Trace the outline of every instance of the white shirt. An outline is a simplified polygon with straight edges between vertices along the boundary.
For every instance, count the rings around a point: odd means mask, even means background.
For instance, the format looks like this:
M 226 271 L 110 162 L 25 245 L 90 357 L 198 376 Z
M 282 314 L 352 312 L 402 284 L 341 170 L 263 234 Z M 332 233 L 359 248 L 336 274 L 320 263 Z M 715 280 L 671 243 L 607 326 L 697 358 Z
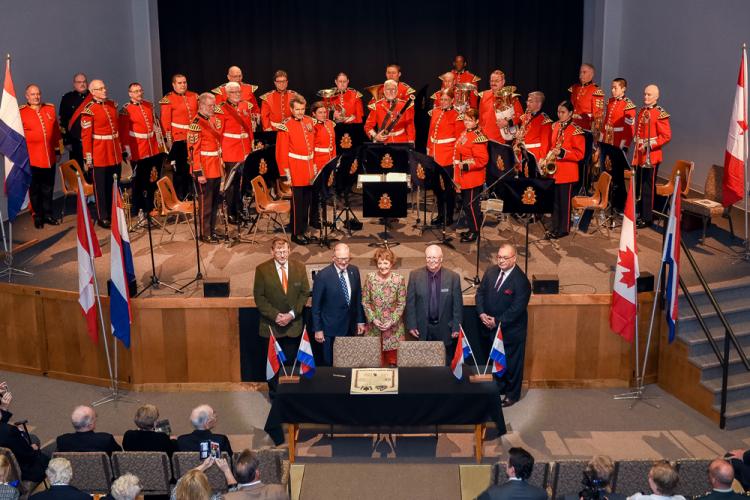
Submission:
M 289 276 L 288 261 L 282 265 L 278 261 L 274 260 L 274 262 L 277 272 L 277 274 L 283 289 L 283 285 L 282 268 L 286 274 L 287 278 L 287 288 L 289 284 Z M 293 310 L 289 310 L 287 314 L 291 314 L 292 318 L 295 319 L 295 314 Z
M 497 279 L 493 288 L 497 290 L 501 287 L 504 282 L 508 277 L 510 273 L 512 273 L 516 266 L 515 267 L 515 263 L 509 270 L 505 271 L 501 269 Z M 500 282 L 500 277 L 502 274 L 503 279 Z

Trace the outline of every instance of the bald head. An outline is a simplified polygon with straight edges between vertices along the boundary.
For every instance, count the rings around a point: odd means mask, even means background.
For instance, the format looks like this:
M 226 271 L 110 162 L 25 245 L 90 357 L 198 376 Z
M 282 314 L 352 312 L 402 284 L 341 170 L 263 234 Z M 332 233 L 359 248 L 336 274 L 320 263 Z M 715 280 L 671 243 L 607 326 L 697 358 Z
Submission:
M 243 76 L 242 70 L 237 66 L 230 66 L 228 70 L 227 76 L 227 80 L 231 82 L 242 82 Z
M 96 414 L 93 408 L 81 405 L 75 408 L 71 415 L 71 422 L 76 432 L 86 432 L 92 430 L 94 430 L 96 422 Z
M 709 466 L 709 480 L 713 489 L 731 489 L 734 478 L 734 471 L 732 465 L 724 459 L 715 459 Z
M 196 430 L 209 430 L 215 425 L 216 421 L 215 413 L 212 407 L 204 404 L 193 409 L 190 416 L 191 423 Z
M 103 81 L 98 79 L 90 81 L 88 88 L 94 98 L 100 101 L 106 100 L 107 96 L 107 89 Z
M 645 87 L 644 92 L 644 105 L 648 106 L 652 106 L 656 104 L 659 98 L 660 93 L 657 85 L 653 84 L 650 84 Z
M 437 272 L 441 268 L 443 259 L 443 255 L 442 248 L 437 245 L 430 245 L 425 249 L 425 253 L 426 265 L 429 272 Z

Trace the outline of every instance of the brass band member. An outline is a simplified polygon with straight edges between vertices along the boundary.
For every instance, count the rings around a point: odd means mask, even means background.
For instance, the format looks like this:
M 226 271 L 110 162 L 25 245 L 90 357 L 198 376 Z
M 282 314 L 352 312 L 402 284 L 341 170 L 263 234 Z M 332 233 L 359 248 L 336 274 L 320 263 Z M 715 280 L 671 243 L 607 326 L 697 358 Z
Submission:
M 600 141 L 624 150 L 628 149 L 633 139 L 636 108 L 635 104 L 625 95 L 627 87 L 627 81 L 623 78 L 615 78 L 612 82 L 611 88 L 612 96 L 607 102 L 603 124 L 599 139 Z
M 241 100 L 246 101 L 251 105 L 253 132 L 255 129 L 255 125 L 260 122 L 260 109 L 254 93 L 258 88 L 258 86 L 243 82 L 243 71 L 237 66 L 232 66 L 228 69 L 227 78 L 227 82 L 211 90 L 216 96 L 218 106 L 227 100 L 227 84 L 232 82 L 236 83 L 240 86 Z
M 535 91 L 528 94 L 526 111 L 520 118 L 520 125 L 517 136 L 517 141 L 522 142 L 527 152 L 533 154 L 537 162 L 545 157 L 549 151 L 552 131 L 552 120 L 541 109 L 545 99 L 545 95 L 539 91 Z
M 439 107 L 429 111 L 431 119 L 427 143 L 427 154 L 432 157 L 437 165 L 444 169 L 444 173 L 453 178 L 453 155 L 456 140 L 464 129 L 463 117 L 452 107 L 454 95 L 452 88 L 442 91 L 438 101 Z M 434 192 L 437 200 L 438 216 L 431 221 L 431 225 L 452 225 L 455 206 L 455 192 L 452 185 L 446 185 L 441 172 L 435 171 L 432 179 Z
M 409 142 L 414 143 L 415 139 L 414 116 L 414 109 L 409 99 L 398 99 L 398 83 L 393 80 L 389 80 L 384 83 L 384 91 L 385 97 L 369 105 L 370 112 L 364 126 L 365 133 L 375 142 L 386 143 L 404 143 Z
M 475 84 L 482 79 L 467 70 L 466 71 L 467 63 L 464 56 L 459 54 L 455 56 L 453 63 L 453 68 L 451 71 L 455 78 L 455 83 L 471 83 Z
M 499 69 L 492 72 L 490 76 L 490 88 L 481 93 L 479 108 L 479 124 L 488 139 L 501 143 L 508 142 L 503 136 L 502 129 L 509 130 L 523 113 L 523 109 L 517 97 L 513 96 L 507 98 L 507 103 L 502 100 L 503 91 L 506 86 L 504 73 Z M 510 88 L 506 88 L 505 92 L 510 92 Z
M 294 91 L 288 89 L 288 74 L 282 70 L 277 70 L 274 74 L 274 80 L 275 90 L 263 94 L 260 98 L 262 100 L 261 109 L 261 123 L 263 131 L 274 131 L 279 129 L 278 125 L 290 117 L 291 98 L 298 94 Z
M 584 129 L 591 131 L 596 122 L 601 122 L 604 109 L 604 92 L 593 80 L 595 73 L 595 69 L 593 65 L 589 63 L 585 63 L 581 65 L 579 73 L 579 83 L 574 84 L 568 90 L 571 94 L 570 100 L 574 107 L 574 113 L 573 118 L 575 124 Z
M 198 197 L 200 212 L 200 236 L 202 241 L 213 244 L 219 243 L 215 232 L 216 216 L 219 203 L 219 194 L 222 174 L 221 143 L 222 138 L 221 129 L 222 122 L 215 114 L 222 112 L 215 104 L 215 96 L 209 92 L 204 92 L 198 98 L 198 112 L 189 127 L 187 138 L 188 150 L 191 161 L 191 172 L 193 176 Z
M 652 84 L 646 87 L 644 91 L 644 105 L 638 112 L 636 119 L 634 165 L 636 166 L 637 182 L 641 189 L 640 195 L 638 227 L 645 227 L 651 224 L 653 220 L 654 184 L 659 165 L 662 161 L 662 147 L 671 140 L 670 115 L 662 107 L 657 105 L 659 97 L 659 88 Z
M 346 73 L 340 72 L 335 79 L 336 91 L 335 95 L 325 99 L 325 103 L 328 107 L 333 109 L 333 120 L 337 123 L 363 123 L 363 114 L 362 94 L 355 89 L 349 87 L 349 79 Z
M 315 121 L 314 157 L 313 161 L 315 166 L 314 171 L 316 175 L 330 161 L 337 155 L 336 147 L 335 122 L 327 118 L 328 110 L 325 103 L 322 101 L 314 102 L 311 108 L 311 113 Z M 321 229 L 321 224 L 319 206 L 319 194 L 317 190 L 313 189 L 312 198 L 312 206 L 310 216 L 310 226 L 317 229 Z
M 469 109 L 464 116 L 464 130 L 456 141 L 453 155 L 454 177 L 462 192 L 463 209 L 467 219 L 468 230 L 461 235 L 461 242 L 471 242 L 476 241 L 482 220 L 479 196 L 485 180 L 486 168 L 489 158 L 487 139 L 478 124 L 478 112 L 474 109 Z
M 570 210 L 572 187 L 579 178 L 578 162 L 583 159 L 585 151 L 585 144 L 584 131 L 572 121 L 574 108 L 570 101 L 565 100 L 558 106 L 557 111 L 559 120 L 552 125 L 552 148 L 540 164 L 549 166 L 553 163 L 557 166 L 553 176 L 555 183 L 554 203 L 552 217 L 552 230 L 545 235 L 549 238 L 558 238 L 566 236 L 569 232 L 570 226 Z
M 433 101 L 433 108 L 440 107 L 440 99 L 443 94 L 446 90 L 453 89 L 454 86 L 455 76 L 453 72 L 447 72 L 442 74 L 438 77 L 441 81 L 441 88 L 432 94 L 430 97 Z
M 188 84 L 185 75 L 175 74 L 172 78 L 173 91 L 166 94 L 159 102 L 161 110 L 160 119 L 169 151 L 169 159 L 174 168 L 173 181 L 176 193 L 180 199 L 184 199 L 192 190 L 188 164 L 188 151 L 186 140 L 189 127 L 196 115 L 198 94 L 188 90 Z
M 386 68 L 385 74 L 386 80 L 392 80 L 398 84 L 397 95 L 398 99 L 404 100 L 408 99 L 411 95 L 415 94 L 415 90 L 410 86 L 404 82 L 400 82 L 401 74 L 401 67 L 397 64 L 389 64 Z M 384 85 L 382 85 L 377 89 L 377 93 L 373 95 L 373 97 L 367 106 L 374 104 L 377 100 L 382 99 L 385 95 L 384 90 Z M 377 95 L 377 99 L 374 96 Z

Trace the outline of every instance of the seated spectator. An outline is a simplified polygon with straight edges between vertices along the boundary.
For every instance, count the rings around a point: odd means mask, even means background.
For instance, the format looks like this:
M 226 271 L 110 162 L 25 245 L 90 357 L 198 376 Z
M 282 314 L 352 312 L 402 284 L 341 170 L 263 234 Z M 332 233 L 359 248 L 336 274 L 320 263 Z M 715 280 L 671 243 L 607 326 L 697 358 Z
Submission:
M 29 440 L 25 434 L 20 431 L 17 427 L 8 423 L 4 418 L 6 414 L 10 418 L 11 413 L 7 411 L 7 404 L 3 413 L 3 418 L 0 422 L 0 447 L 9 448 L 15 456 L 21 470 L 22 480 L 37 483 L 43 481 L 45 476 L 45 470 L 49 461 L 48 457 L 41 453 L 38 444 L 30 444 Z M 6 392 L 2 399 L 9 405 L 10 401 L 10 392 Z
M 218 443 L 221 452 L 225 452 L 231 457 L 233 453 L 229 440 L 225 435 L 212 433 L 211 430 L 217 423 L 217 416 L 213 409 L 207 405 L 201 405 L 192 410 L 190 420 L 195 430 L 189 434 L 182 435 L 177 438 L 177 451 L 200 451 L 200 442 L 211 441 Z
M 212 494 L 212 490 L 204 471 L 215 464 L 222 470 L 230 490 L 235 490 L 237 483 L 232 474 L 228 462 L 224 459 L 216 459 L 209 457 L 198 467 L 189 471 L 178 480 L 171 494 L 171 500 L 222 500 L 222 494 Z
M 227 500 L 234 499 L 238 500 L 247 499 L 285 500 L 289 500 L 289 496 L 286 489 L 281 484 L 264 484 L 260 476 L 259 465 L 259 461 L 257 455 L 248 449 L 242 451 L 235 464 L 235 477 L 237 481 L 237 487 L 235 491 L 228 493 L 223 497 Z
M 17 500 L 19 497 L 19 493 L 18 489 L 8 484 L 11 463 L 5 455 L 0 455 L 0 499 L 5 500 Z
M 86 406 L 78 406 L 73 411 L 70 419 L 76 432 L 60 435 L 57 439 L 57 452 L 96 452 L 100 451 L 105 452 L 110 455 L 115 451 L 122 451 L 122 449 L 111 434 L 102 432 L 95 432 L 97 416 L 93 408 Z
M 679 477 L 676 469 L 666 459 L 655 463 L 649 471 L 648 479 L 649 485 L 652 491 L 652 494 L 637 493 L 629 497 L 628 500 L 664 500 L 668 499 L 679 500 L 686 500 L 684 496 L 674 494 L 679 481 Z
M 159 414 L 157 407 L 151 404 L 147 404 L 139 407 L 135 414 L 134 420 L 137 430 L 129 430 L 125 432 L 122 442 L 122 446 L 125 451 L 134 451 L 165 452 L 171 455 L 175 448 L 176 442 L 170 439 L 170 435 L 155 430 L 155 424 L 158 420 Z
M 8 423 L 13 414 L 9 410 L 10 404 L 12 400 L 12 395 L 10 391 L 8 391 L 7 382 L 3 381 L 4 382 L 0 382 L 0 423 Z
M 704 496 L 698 498 L 702 500 L 734 500 L 747 499 L 747 496 L 735 493 L 732 488 L 734 477 L 734 471 L 732 465 L 724 459 L 716 459 L 709 465 L 708 472 L 708 477 L 712 490 Z
M 69 485 L 73 475 L 71 464 L 66 458 L 55 458 L 50 461 L 46 471 L 46 475 L 50 486 L 47 490 L 32 495 L 31 498 L 35 500 L 91 500 L 92 496 L 74 487 Z
M 130 473 L 126 473 L 115 480 L 112 484 L 111 489 L 111 493 L 102 500 L 135 500 L 140 493 L 142 488 L 138 477 Z
M 585 500 L 596 499 L 619 500 L 625 500 L 626 496 L 611 492 L 611 482 L 614 471 L 614 464 L 608 456 L 600 455 L 592 458 L 584 469 L 582 482 L 583 488 L 576 494 L 567 494 L 557 498 L 567 500 Z
M 515 499 L 538 500 L 547 500 L 547 495 L 546 491 L 527 482 L 532 473 L 534 464 L 534 458 L 529 452 L 522 448 L 518 447 L 514 447 L 509 449 L 509 457 L 506 467 L 509 480 L 505 484 L 492 486 L 483 492 L 478 498 L 480 500 L 506 500 Z
M 735 449 L 729 452 L 724 457 L 728 459 L 733 467 L 735 477 L 746 491 L 750 491 L 750 450 Z

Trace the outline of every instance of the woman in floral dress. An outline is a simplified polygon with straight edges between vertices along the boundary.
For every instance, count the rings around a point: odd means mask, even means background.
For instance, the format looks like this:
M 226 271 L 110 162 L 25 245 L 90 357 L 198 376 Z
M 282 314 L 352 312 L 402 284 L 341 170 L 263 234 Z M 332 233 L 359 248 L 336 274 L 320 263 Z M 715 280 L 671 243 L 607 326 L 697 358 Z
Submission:
M 368 274 L 363 285 L 363 306 L 367 320 L 366 335 L 381 337 L 382 353 L 382 365 L 394 367 L 397 363 L 397 352 L 399 342 L 404 340 L 405 329 L 403 317 L 406 301 L 406 280 L 404 276 L 391 270 L 396 260 L 391 249 L 384 248 L 378 250 L 375 254 L 378 270 Z

